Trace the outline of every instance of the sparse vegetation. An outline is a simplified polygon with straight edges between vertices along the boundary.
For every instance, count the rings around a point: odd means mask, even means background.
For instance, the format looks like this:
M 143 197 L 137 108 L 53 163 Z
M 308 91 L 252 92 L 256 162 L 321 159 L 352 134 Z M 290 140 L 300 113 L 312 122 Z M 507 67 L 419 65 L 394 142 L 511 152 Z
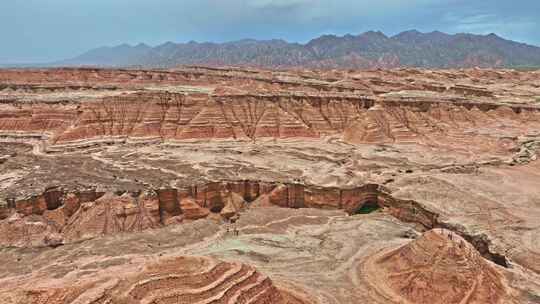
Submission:
M 357 214 L 367 214 L 371 213 L 380 209 L 380 206 L 376 203 L 369 202 L 365 204 L 354 213 Z

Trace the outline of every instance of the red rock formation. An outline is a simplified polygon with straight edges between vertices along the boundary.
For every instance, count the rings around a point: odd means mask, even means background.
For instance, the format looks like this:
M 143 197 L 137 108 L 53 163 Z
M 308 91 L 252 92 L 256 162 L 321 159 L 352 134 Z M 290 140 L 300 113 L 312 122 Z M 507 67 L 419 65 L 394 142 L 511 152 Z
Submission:
M 515 303 L 503 277 L 494 266 L 482 258 L 473 246 L 455 233 L 442 229 L 435 229 L 425 233 L 418 239 L 401 247 L 376 255 L 361 268 L 362 274 L 375 290 L 385 296 L 392 303 L 401 303 L 405 301 L 409 303 L 471 303 Z
M 422 208 L 415 202 L 402 201 L 392 198 L 383 187 L 373 184 L 351 189 L 328 188 L 291 184 L 270 183 L 251 181 L 240 181 L 236 182 L 215 182 L 196 186 L 186 189 L 157 189 L 155 194 L 124 194 L 119 196 L 112 193 L 101 193 L 89 191 L 76 193 L 65 193 L 55 189 L 53 209 L 48 210 L 45 197 L 52 195 L 50 189 L 29 199 L 17 200 L 14 209 L 5 208 L 3 212 L 7 218 L 0 221 L 0 245 L 17 246 L 32 246 L 47 245 L 46 237 L 52 233 L 59 234 L 65 242 L 111 234 L 140 231 L 179 223 L 184 220 L 194 220 L 207 217 L 211 213 L 219 214 L 226 219 L 232 218 L 245 207 L 250 205 L 245 201 L 266 200 L 268 205 L 293 208 L 343 209 L 352 215 L 368 202 L 383 207 L 391 214 L 402 220 L 419 224 L 421 228 L 429 229 L 438 225 L 437 215 Z M 44 229 L 26 229 L 34 223 Z M 4 237 L 9 231 L 13 231 L 9 237 Z
M 0 205 L 0 220 L 3 220 L 7 218 L 11 215 L 13 209 L 9 208 L 6 203 L 6 205 Z
M 245 142 L 274 139 L 276 149 L 282 142 L 302 142 L 299 146 L 283 152 L 306 149 L 309 158 L 312 144 L 323 144 L 321 151 L 332 151 L 327 160 L 339 162 L 340 185 L 353 183 L 359 177 L 343 183 L 351 169 L 372 174 L 360 162 L 384 164 L 383 172 L 374 173 L 379 181 L 395 175 L 389 182 L 395 190 L 408 180 L 398 172 L 402 165 L 414 163 L 417 156 L 409 157 L 412 150 L 431 151 L 425 158 L 437 158 L 417 165 L 413 176 L 433 173 L 443 175 L 470 173 L 485 167 L 477 161 L 475 155 L 513 165 L 535 160 L 539 148 L 536 134 L 540 128 L 540 108 L 535 100 L 540 94 L 538 73 L 486 70 L 432 71 L 407 69 L 384 71 L 271 71 L 191 67 L 176 71 L 106 70 L 93 69 L 0 70 L 0 141 L 13 141 L 33 144 L 36 159 L 63 159 L 62 152 L 78 152 L 68 156 L 77 158 L 82 149 L 90 150 L 105 144 L 127 144 L 135 150 L 142 144 L 157 145 L 143 150 L 158 154 L 164 145 L 168 152 L 187 141 L 204 142 L 204 147 L 211 147 L 214 139 L 245 152 Z M 142 184 L 130 171 L 124 179 L 115 172 L 119 185 L 106 185 L 116 194 L 53 188 L 37 193 L 16 186 L 18 175 L 27 174 L 20 184 L 37 189 L 49 183 L 42 168 L 36 171 L 42 180 L 33 182 L 32 167 L 24 171 L 0 176 L 1 186 L 8 185 L 9 195 L 3 195 L 0 202 L 0 246 L 56 246 L 84 239 L 180 224 L 200 219 L 236 221 L 243 209 L 255 206 L 279 206 L 285 208 L 341 209 L 352 215 L 379 208 L 400 220 L 416 224 L 419 232 L 443 226 L 462 235 L 485 258 L 505 267 L 514 262 L 534 268 L 535 260 L 525 262 L 530 252 L 509 261 L 502 253 L 510 246 L 497 246 L 508 237 L 490 228 L 506 224 L 506 215 L 498 217 L 499 210 L 471 214 L 464 226 L 447 217 L 436 195 L 417 195 L 414 189 L 400 190 L 399 197 L 413 197 L 421 202 L 394 198 L 382 185 L 370 184 L 347 188 L 327 187 L 305 184 L 256 181 L 212 182 L 181 188 L 150 189 L 150 184 L 169 183 L 166 179 L 154 183 L 153 177 L 138 188 L 126 180 Z M 505 281 L 489 268 L 490 264 L 473 255 L 470 263 L 463 260 L 465 252 L 435 235 L 427 234 L 424 238 L 373 261 L 381 276 L 373 276 L 373 282 L 383 282 L 382 298 L 395 297 L 396 302 L 427 302 L 439 294 L 448 301 L 503 301 L 507 299 Z M 242 266 L 225 266 L 211 283 L 209 271 L 188 276 L 190 282 L 210 281 L 201 289 L 219 291 L 215 293 L 166 293 L 181 290 L 188 279 L 170 269 L 177 267 L 206 269 L 205 262 L 193 261 L 194 266 L 178 262 L 166 262 L 144 270 L 140 277 L 115 273 L 106 278 L 79 282 L 50 282 L 22 289 L 27 297 L 13 303 L 69 303 L 90 299 L 100 304 L 144 301 L 204 301 L 218 294 L 217 302 L 248 303 L 254 294 L 240 292 L 224 280 L 234 282 L 248 270 Z M 518 225 L 519 217 L 530 210 L 522 207 L 509 223 L 512 237 L 527 228 L 527 242 L 534 243 L 534 224 Z M 20 171 L 12 159 L 2 154 L 11 153 L 0 146 L 0 167 Z M 477 287 L 471 298 L 463 294 L 478 273 Z M 187 175 L 168 184 L 184 185 L 195 172 L 175 172 Z M 86 174 L 78 174 L 71 185 L 85 185 Z M 472 165 L 447 165 L 456 158 L 464 163 L 473 158 Z M 307 177 L 310 182 L 328 184 L 325 178 Z M 197 180 L 216 180 L 212 170 L 208 176 L 197 176 Z M 272 292 L 255 297 L 254 302 L 264 301 Z M 224 274 L 240 267 L 240 276 Z M 129 290 L 137 290 L 137 298 L 130 298 Z M 485 229 L 468 229 L 479 222 Z M 376 213 L 369 221 L 378 221 L 382 216 Z M 100 185 L 105 178 L 86 184 Z M 433 291 L 422 288 L 434 282 Z M 340 152 L 354 150 L 352 157 Z M 124 194 L 125 186 L 135 192 Z M 423 266 L 424 258 L 434 262 Z M 445 151 L 452 151 L 452 156 L 446 158 Z M 21 159 L 35 156 L 28 152 Z M 315 168 L 304 173 L 317 174 Z M 493 293 L 492 285 L 502 291 Z M 91 155 L 100 156 L 101 148 Z M 267 169 L 256 167 L 258 174 Z M 459 209 L 459 203 L 447 208 Z M 282 303 L 274 299 L 266 299 L 272 303 Z M 266 211 L 284 213 L 274 208 Z
M 194 220 L 207 217 L 210 213 L 210 212 L 211 211 L 206 208 L 202 207 L 193 200 L 194 199 L 189 198 L 185 198 L 180 202 L 180 206 L 183 213 L 186 219 L 189 219 Z
M 123 232 L 129 232 L 140 231 L 152 228 L 156 228 L 160 226 L 160 221 L 158 201 L 154 198 L 140 198 L 137 203 L 133 197 L 125 195 L 119 197 L 111 193 L 107 193 L 96 201 L 82 204 L 78 211 L 70 217 L 66 225 L 62 227 L 61 231 L 67 241 L 80 239 L 91 238 L 98 236 Z
M 225 198 L 224 207 L 221 211 L 220 214 L 225 218 L 230 219 L 238 214 L 245 206 L 245 202 L 243 198 L 239 195 L 233 192 L 230 192 L 225 194 Z
M 161 189 L 157 191 L 159 204 L 159 208 L 160 218 L 162 223 L 168 219 L 180 215 L 182 212 L 178 199 L 178 193 L 176 189 Z
M 0 246 L 34 247 L 35 246 L 47 246 L 52 235 L 58 234 L 57 228 L 42 217 L 34 215 L 24 216 L 19 213 L 13 213 L 9 218 L 0 221 Z
M 521 97 L 505 89 L 477 86 L 476 83 L 488 79 L 495 83 L 521 79 L 530 83 L 534 82 L 535 73 L 495 73 L 491 71 L 453 71 L 434 73 L 414 70 L 323 73 L 313 71 L 307 76 L 300 73 L 273 73 L 269 71 L 233 69 L 212 69 L 196 67 L 175 71 L 108 70 L 92 69 L 6 70 L 0 71 L 0 81 L 16 87 L 13 99 L 25 92 L 38 92 L 43 87 L 60 92 L 74 90 L 107 90 L 101 84 L 113 84 L 115 90 L 143 89 L 150 85 L 188 85 L 218 87 L 214 92 L 167 93 L 163 91 L 148 90 L 111 97 L 105 96 L 77 102 L 49 101 L 19 102 L 7 101 L 0 105 L 0 138 L 44 141 L 49 151 L 73 150 L 106 142 L 112 143 L 133 140 L 152 142 L 204 139 L 218 139 L 255 140 L 261 138 L 318 138 L 326 136 L 341 136 L 349 143 L 415 143 L 432 147 L 485 151 L 499 154 L 509 152 L 500 133 L 504 132 L 504 138 L 515 137 L 540 128 L 540 109 L 533 104 L 517 103 L 511 104 L 498 97 L 508 95 L 509 101 Z M 423 92 L 427 90 L 442 95 L 435 97 L 426 96 L 402 97 L 401 91 Z M 387 92 L 399 93 L 391 96 L 376 96 Z
M 77 195 L 70 193 L 68 193 L 65 198 L 64 201 L 64 208 L 63 208 L 65 216 L 69 218 L 70 217 L 79 209 L 80 205 L 81 204 L 80 199 Z
M 349 189 L 327 188 L 294 184 L 271 183 L 248 181 L 238 182 L 215 182 L 191 187 L 191 189 L 168 189 L 155 191 L 162 194 L 119 195 L 86 192 L 77 194 L 62 194 L 60 207 L 53 210 L 44 210 L 31 206 L 32 201 L 41 207 L 41 199 L 21 200 L 26 206 L 22 209 L 8 209 L 3 213 L 10 217 L 0 220 L 0 246 L 32 247 L 37 246 L 57 246 L 66 242 L 112 234 L 141 231 L 171 225 L 180 224 L 185 220 L 195 220 L 208 217 L 211 213 L 218 214 L 225 219 L 237 219 L 239 213 L 242 209 L 251 205 L 244 200 L 245 196 L 253 199 L 253 190 L 257 189 L 258 196 L 252 204 L 259 207 L 276 206 L 291 208 L 341 209 L 352 215 L 362 212 L 364 205 L 368 204 L 370 210 L 381 208 L 385 212 L 404 222 L 413 223 L 421 230 L 427 230 L 437 227 L 449 226 L 440 220 L 438 214 L 427 209 L 416 201 L 395 199 L 383 186 L 375 184 L 367 184 L 361 187 Z M 484 235 L 469 235 L 465 231 L 455 230 L 472 242 L 484 257 L 493 261 L 502 266 L 507 267 L 506 256 L 491 251 L 489 239 Z M 83 202 L 92 197 L 96 197 L 95 201 Z M 166 210 L 175 210 L 175 215 Z
M 27 303 L 67 304 L 84 302 L 89 304 L 112 303 L 222 303 L 284 304 L 289 303 L 287 293 L 283 296 L 281 291 L 273 285 L 272 280 L 251 267 L 243 264 L 222 262 L 207 258 L 183 257 L 177 257 L 146 264 L 136 271 L 129 270 L 118 273 L 100 273 L 92 279 L 86 279 L 75 282 L 65 281 L 56 282 L 54 287 L 41 287 L 41 282 L 34 282 L 33 286 L 23 289 L 13 290 L 8 294 L 3 294 L 2 298 L 9 300 L 5 304 Z M 308 303 L 295 298 L 295 304 Z
M 497 130 L 502 120 L 507 126 L 505 133 L 518 136 L 535 127 L 540 128 L 540 111 L 532 108 L 520 107 L 511 108 L 497 105 L 475 104 L 452 105 L 441 103 L 429 103 L 394 101 L 382 101 L 366 110 L 362 99 L 335 100 L 330 97 L 319 101 L 316 97 L 259 97 L 239 96 L 221 97 L 220 101 L 188 98 L 177 101 L 178 95 L 147 95 L 141 94 L 95 102 L 87 102 L 78 107 L 40 104 L 4 105 L 3 117 L 0 121 L 0 130 L 4 135 L 31 136 L 38 135 L 42 138 L 49 138 L 48 145 L 51 150 L 63 150 L 90 146 L 105 141 L 111 142 L 140 139 L 173 140 L 208 139 L 230 138 L 240 140 L 255 140 L 259 138 L 317 138 L 329 135 L 340 135 L 350 143 L 383 143 L 388 142 L 421 144 L 444 147 L 451 141 L 454 146 L 488 150 L 497 153 L 508 153 L 497 134 L 485 132 L 471 136 L 467 133 L 473 128 L 480 128 Z M 525 119 L 529 124 L 523 125 Z

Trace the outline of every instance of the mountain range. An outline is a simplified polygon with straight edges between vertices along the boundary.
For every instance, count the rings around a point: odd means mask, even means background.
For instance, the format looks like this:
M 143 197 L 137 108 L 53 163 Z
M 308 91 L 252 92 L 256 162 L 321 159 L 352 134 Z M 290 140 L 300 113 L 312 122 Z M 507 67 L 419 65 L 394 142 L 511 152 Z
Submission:
M 479 35 L 465 33 L 449 34 L 437 31 L 427 33 L 411 30 L 390 37 L 379 31 L 371 31 L 356 35 L 337 36 L 333 35 L 323 35 L 304 44 L 292 43 L 282 40 L 258 40 L 248 39 L 223 43 L 198 42 L 178 43 L 169 42 L 153 47 L 141 43 L 134 46 L 124 44 L 113 47 L 102 47 L 87 52 L 75 58 L 55 63 L 64 66 L 90 66 L 123 67 L 135 66 L 152 67 L 173 67 L 182 65 L 233 66 L 247 66 L 273 68 L 376 68 L 413 67 L 436 68 L 479 67 L 540 67 L 540 47 L 530 45 L 501 38 L 495 34 Z

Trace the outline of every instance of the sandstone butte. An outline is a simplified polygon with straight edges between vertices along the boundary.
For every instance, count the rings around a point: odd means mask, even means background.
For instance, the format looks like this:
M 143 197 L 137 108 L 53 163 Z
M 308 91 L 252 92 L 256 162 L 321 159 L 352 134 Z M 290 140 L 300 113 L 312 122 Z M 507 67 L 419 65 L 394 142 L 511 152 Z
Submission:
M 537 159 L 540 146 L 540 72 L 479 69 L 449 70 L 395 69 L 391 70 L 270 70 L 190 66 L 169 70 L 107 69 L 0 69 L 0 303 L 74 303 L 418 303 L 540 303 L 540 164 Z

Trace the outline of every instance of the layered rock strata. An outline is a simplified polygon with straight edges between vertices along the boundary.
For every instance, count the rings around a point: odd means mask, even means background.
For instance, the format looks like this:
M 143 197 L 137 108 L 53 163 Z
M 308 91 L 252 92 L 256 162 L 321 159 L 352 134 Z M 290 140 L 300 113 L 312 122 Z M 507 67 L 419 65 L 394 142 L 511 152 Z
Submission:
M 481 257 L 473 246 L 457 234 L 445 229 L 435 229 L 427 232 L 417 239 L 396 249 L 386 250 L 372 257 L 359 269 L 360 273 L 373 287 L 378 292 L 391 303 L 471 303 L 517 303 L 513 298 L 512 293 L 507 285 L 503 276 L 495 266 Z
M 140 300 L 125 293 L 140 282 L 131 271 L 145 273 L 141 282 L 154 279 L 148 266 L 138 262 L 149 258 L 163 269 L 170 269 L 158 256 L 209 255 L 250 263 L 272 276 L 279 286 L 304 286 L 323 303 L 346 303 L 351 296 L 356 302 L 391 303 L 483 302 L 512 303 L 512 287 L 522 290 L 521 298 L 537 303 L 538 245 L 537 228 L 538 175 L 537 152 L 540 147 L 540 83 L 537 72 L 471 69 L 467 70 L 273 71 L 226 68 L 187 67 L 176 70 L 110 70 L 94 69 L 0 70 L 0 253 L 7 264 L 0 268 L 2 301 L 9 303 L 87 302 L 136 303 Z M 167 299 L 160 281 L 156 286 L 159 298 L 141 296 L 145 303 L 186 300 L 182 285 L 167 286 L 179 293 Z M 366 257 L 376 273 L 363 282 L 353 274 Z M 196 301 L 242 303 L 241 296 L 217 298 L 207 292 Z M 239 294 L 219 279 L 207 282 L 225 295 Z M 279 292 L 285 303 L 302 303 L 286 292 Z M 166 271 L 157 276 L 178 277 L 183 270 Z M 107 277 L 97 272 L 102 264 L 111 266 Z M 186 260 L 207 270 L 200 260 Z M 436 228 L 413 242 L 418 233 Z M 237 281 L 235 276 L 225 278 L 229 285 Z M 190 268 L 182 262 L 173 261 L 180 268 Z
M 50 282 L 33 282 L 32 286 L 27 286 L 8 292 L 2 293 L 3 303 L 9 304 L 24 303 L 69 304 L 82 303 L 92 304 L 115 303 L 213 303 L 220 303 L 285 304 L 289 303 L 287 294 L 282 295 L 281 291 L 273 284 L 272 280 L 252 267 L 239 263 L 224 262 L 208 258 L 198 257 L 175 257 L 147 263 L 139 266 L 137 271 L 127 269 L 121 272 L 113 273 L 101 273 L 92 279 L 84 279 L 71 284 L 57 279 Z M 294 303 L 308 303 L 301 300 L 295 299 Z
M 361 212 L 363 207 L 368 206 L 378 208 L 404 222 L 415 224 L 420 231 L 441 227 L 452 229 L 474 244 L 483 256 L 504 267 L 508 266 L 507 257 L 491 251 L 490 241 L 485 235 L 475 236 L 451 226 L 439 219 L 439 214 L 412 200 L 403 200 L 392 197 L 391 193 L 382 185 L 370 184 L 351 189 L 327 188 L 297 184 L 271 183 L 256 181 L 217 182 L 180 189 L 161 189 L 145 193 L 126 193 L 121 194 L 92 192 L 64 193 L 55 188 L 47 190 L 41 195 L 22 200 L 10 200 L 12 205 L 2 208 L 3 217 L 0 221 L 0 245 L 24 247 L 41 246 L 56 246 L 80 240 L 114 234 L 141 231 L 208 217 L 213 214 L 218 215 L 226 221 L 237 215 L 244 208 L 254 205 L 259 207 L 270 206 L 279 206 L 285 208 L 309 208 L 343 210 L 352 215 Z
M 362 97 L 324 96 L 252 96 L 246 95 L 211 97 L 186 96 L 181 94 L 145 94 L 141 93 L 124 97 L 109 97 L 99 101 L 68 105 L 30 104 L 5 104 L 1 106 L 0 125 L 0 136 L 5 140 L 42 141 L 48 151 L 66 151 L 103 144 L 134 142 L 222 139 L 241 140 L 301 138 L 318 138 L 328 136 L 339 136 L 351 143 L 413 143 L 444 148 L 449 141 L 463 148 L 472 146 L 498 153 L 506 153 L 516 145 L 511 139 L 526 135 L 540 128 L 540 109 L 533 106 L 509 106 L 474 103 L 445 103 L 424 101 L 376 100 Z
M 354 189 L 324 188 L 294 184 L 271 183 L 254 181 L 240 181 L 238 182 L 217 182 L 180 189 L 161 189 L 144 193 L 103 193 L 92 191 L 70 193 L 57 188 L 47 189 L 43 194 L 20 200 L 9 198 L 9 204 L 1 207 L 0 231 L 2 232 L 1 244 L 5 246 L 28 246 L 57 245 L 58 239 L 68 242 L 104 235 L 139 231 L 206 217 L 211 214 L 220 214 L 222 218 L 229 219 L 256 200 L 268 202 L 266 204 L 290 208 L 307 208 L 342 209 L 352 214 L 366 203 L 375 202 L 390 207 L 390 212 L 405 219 L 407 217 L 401 207 L 392 208 L 395 202 L 382 197 L 390 197 L 377 185 L 367 185 Z M 429 227 L 433 226 L 435 214 L 430 214 L 418 221 Z
M 41 149 L 52 152 L 63 152 L 105 144 L 221 139 L 240 141 L 261 139 L 314 138 L 337 136 L 355 144 L 413 143 L 441 149 L 478 150 L 473 152 L 506 153 L 510 150 L 519 150 L 517 138 L 536 134 L 540 126 L 540 107 L 535 101 L 540 92 L 535 73 L 484 70 L 422 71 L 411 69 L 384 71 L 280 72 L 223 68 L 186 67 L 178 70 L 115 70 L 93 69 L 0 70 L 0 140 L 39 143 Z M 84 98 L 73 92 L 93 92 Z M 51 96 L 43 102 L 42 95 Z

